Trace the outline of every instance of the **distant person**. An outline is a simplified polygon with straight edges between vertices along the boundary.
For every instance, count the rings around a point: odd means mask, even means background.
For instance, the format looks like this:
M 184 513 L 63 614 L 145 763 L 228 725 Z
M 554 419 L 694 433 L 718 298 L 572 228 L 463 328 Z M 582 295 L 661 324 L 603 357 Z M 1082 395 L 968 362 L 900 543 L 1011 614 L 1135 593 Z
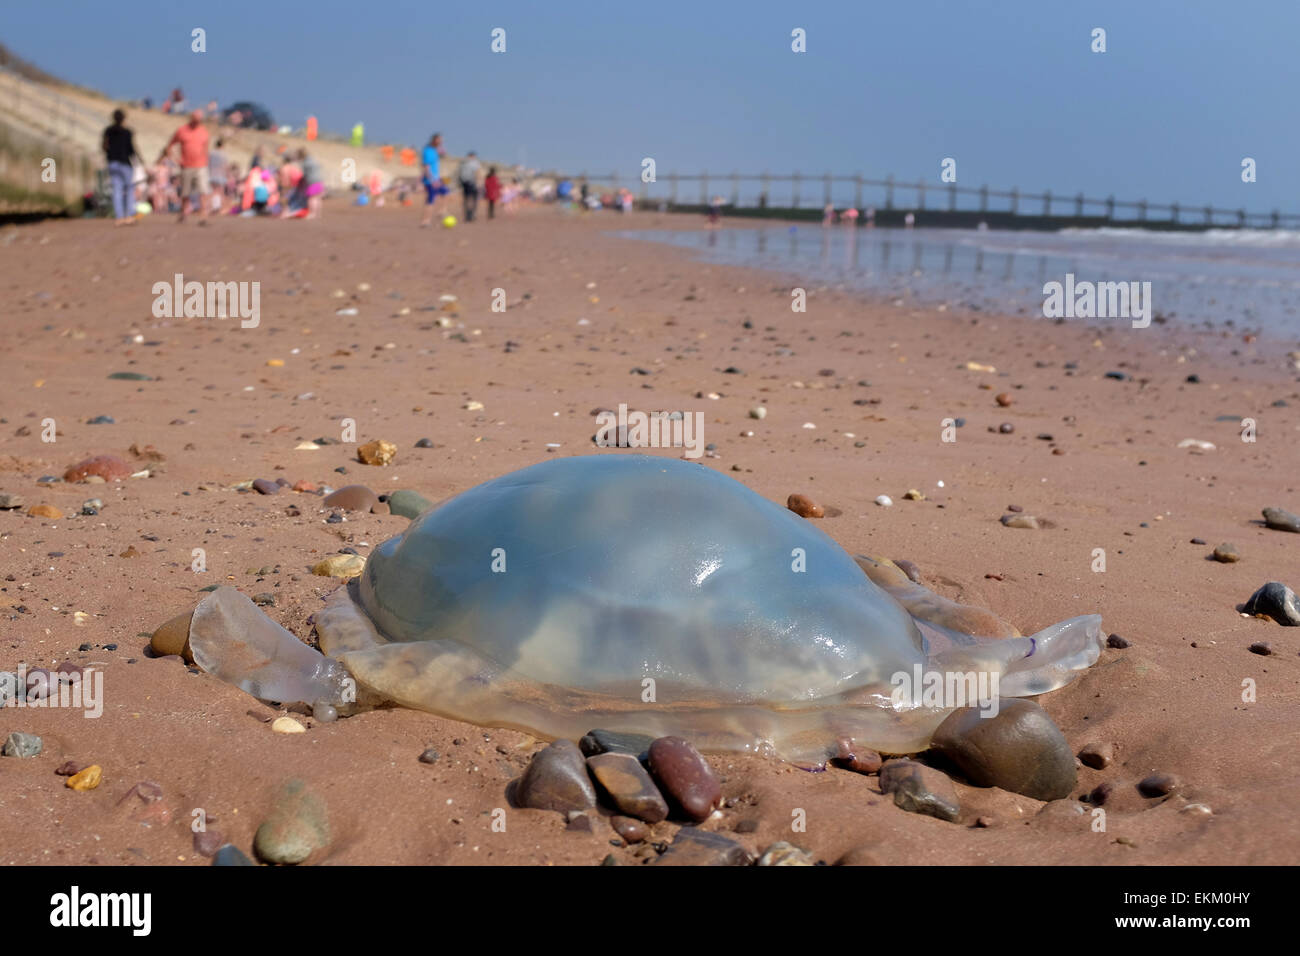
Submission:
M 494 219 L 496 205 L 502 195 L 502 189 L 497 168 L 491 167 L 484 182 L 483 192 L 488 208 L 488 219 Z
M 720 225 L 721 212 L 724 202 L 721 196 L 715 195 L 709 203 L 708 218 L 708 224 L 712 227 L 716 227 Z
M 120 225 L 134 222 L 135 203 L 134 196 L 132 160 L 137 157 L 144 166 L 144 161 L 135 148 L 132 131 L 124 126 L 125 112 L 119 108 L 112 113 L 113 123 L 103 131 L 102 147 L 106 157 L 107 167 L 111 185 L 115 224 Z
M 224 139 L 218 139 L 214 148 L 210 151 L 208 164 L 209 176 L 209 181 L 213 194 L 213 211 L 220 213 L 223 207 L 224 199 L 231 176 L 230 164 L 227 156 L 223 151 Z
M 200 221 L 206 223 L 207 209 L 207 197 L 210 191 L 208 146 L 210 134 L 202 122 L 202 110 L 195 110 L 190 115 L 190 121 L 177 129 L 160 154 L 160 160 L 166 157 L 173 145 L 179 145 L 181 170 L 179 222 L 184 222 L 190 197 L 198 194 Z
M 573 185 L 571 181 L 566 178 L 561 180 L 556 187 L 556 195 L 558 201 L 567 202 L 572 198 Z
M 481 169 L 481 165 L 474 150 L 467 152 L 465 160 L 459 165 L 458 176 L 462 192 L 463 206 L 463 220 L 467 223 L 473 222 L 478 203 L 479 193 L 478 175 Z
M 301 187 L 307 203 L 307 213 L 304 219 L 320 218 L 321 200 L 325 189 L 323 174 L 320 164 L 310 156 L 305 148 L 299 148 L 298 153 L 298 158 L 302 171 Z
M 421 181 L 426 193 L 426 209 L 420 224 L 422 227 L 430 225 L 438 209 L 440 197 L 447 192 L 440 177 L 440 161 L 445 155 L 442 146 L 443 139 L 439 133 L 434 133 L 422 152 L 422 177 Z

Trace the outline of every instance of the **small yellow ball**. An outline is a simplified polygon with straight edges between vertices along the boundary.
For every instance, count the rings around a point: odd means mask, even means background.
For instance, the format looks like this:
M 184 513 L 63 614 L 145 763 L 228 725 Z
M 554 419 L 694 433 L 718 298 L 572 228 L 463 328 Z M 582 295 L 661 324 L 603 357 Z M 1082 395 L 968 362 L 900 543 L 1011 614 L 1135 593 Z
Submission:
M 454 215 L 446 215 L 442 221 L 442 225 L 446 228 L 450 229 L 456 226 L 458 221 Z

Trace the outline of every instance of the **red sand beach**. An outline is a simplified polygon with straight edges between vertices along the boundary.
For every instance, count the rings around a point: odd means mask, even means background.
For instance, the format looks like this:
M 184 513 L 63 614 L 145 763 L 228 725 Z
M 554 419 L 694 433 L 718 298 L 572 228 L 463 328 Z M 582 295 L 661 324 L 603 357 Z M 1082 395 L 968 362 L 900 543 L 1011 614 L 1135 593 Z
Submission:
M 1262 507 L 1300 511 L 1299 388 L 1286 343 L 1226 336 L 940 311 L 810 287 L 807 313 L 792 313 L 789 283 L 766 273 L 698 264 L 679 251 L 602 234 L 625 223 L 605 214 L 567 218 L 547 209 L 485 224 L 419 231 L 413 210 L 329 208 L 320 222 L 228 221 L 177 226 L 167 216 L 115 231 L 106 221 L 52 222 L 0 231 L 7 387 L 0 405 L 0 494 L 21 496 L 21 506 L 0 512 L 5 671 L 70 662 L 104 672 L 104 713 L 95 720 L 65 709 L 0 709 L 0 731 L 40 734 L 45 750 L 35 759 L 0 759 L 0 864 L 207 864 L 190 828 L 196 813 L 245 853 L 283 783 L 303 779 L 327 807 L 331 837 L 312 863 L 586 864 L 653 858 L 654 848 L 612 845 L 608 823 L 573 833 L 558 812 L 510 808 L 504 793 L 543 742 L 403 709 L 380 710 L 282 735 L 269 727 L 280 712 L 181 662 L 147 655 L 149 633 L 220 583 L 274 599 L 264 610 L 299 637 L 337 580 L 310 574 L 312 564 L 348 545 L 362 553 L 407 526 L 404 517 L 353 513 L 331 525 L 312 493 L 257 494 L 232 487 L 255 478 L 416 490 L 433 501 L 547 457 L 591 454 L 595 407 L 701 412 L 716 456 L 699 459 L 775 501 L 800 492 L 828 508 L 820 526 L 848 551 L 909 559 L 940 594 L 989 608 L 1028 634 L 1076 614 L 1101 613 L 1106 632 L 1127 639 L 1070 686 L 1038 698 L 1076 751 L 1092 743 L 1114 746 L 1108 768 L 1080 768 L 1076 798 L 1108 782 L 1106 829 L 1009 791 L 957 785 L 963 812 L 957 824 L 899 810 L 870 776 L 839 769 L 813 774 L 770 759 L 712 755 L 725 807 L 706 824 L 755 852 L 786 839 L 833 863 L 852 850 L 880 864 L 1264 864 L 1299 860 L 1300 631 L 1236 611 L 1266 581 L 1300 586 L 1300 536 L 1263 528 Z M 154 317 L 152 287 L 179 273 L 200 281 L 260 281 L 260 322 Z M 117 455 L 150 475 L 101 484 L 37 484 L 92 455 Z M 387 468 L 358 463 L 355 444 L 296 451 L 300 442 L 339 434 L 341 419 L 355 418 L 358 443 L 384 438 L 398 447 Z M 79 793 L 54 771 L 66 762 L 103 768 L 99 787 Z M 1147 799 L 1134 784 L 1155 771 L 1178 778 L 1170 796 Z M 1010 504 L 1050 526 L 1034 530 L 1001 525 Z M 633 217 L 638 228 L 697 224 L 649 213 Z M 1221 541 L 1237 545 L 1239 563 L 1207 559 Z M 944 418 L 965 418 L 956 442 L 940 441 Z M 672 842 L 677 823 L 655 824 L 653 841 Z M 1243 417 L 1256 419 L 1258 442 L 1240 440 Z M 493 289 L 505 289 L 508 311 L 491 312 Z M 207 572 L 192 572 L 194 548 L 205 550 Z M 1214 443 L 1215 450 L 1177 447 L 1187 437 Z M 110 379 L 115 372 L 142 372 L 150 381 Z M 505 832 L 491 828 L 495 809 L 505 808 Z M 52 505 L 64 518 L 28 514 Z M 807 832 L 790 830 L 801 809 Z

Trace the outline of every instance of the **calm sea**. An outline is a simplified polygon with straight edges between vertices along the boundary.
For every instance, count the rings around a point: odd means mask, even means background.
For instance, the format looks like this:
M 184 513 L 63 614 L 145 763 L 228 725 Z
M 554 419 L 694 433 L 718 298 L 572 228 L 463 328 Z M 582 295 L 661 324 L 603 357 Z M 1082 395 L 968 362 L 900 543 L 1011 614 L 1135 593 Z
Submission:
M 1158 233 L 1127 229 L 1067 230 L 1055 233 L 934 229 L 870 229 L 816 225 L 748 227 L 728 225 L 720 229 L 621 231 L 619 235 L 688 248 L 704 261 L 761 268 L 807 283 L 838 285 L 885 297 L 1011 314 L 1043 314 L 1044 285 L 1073 274 L 1075 282 L 1151 282 L 1152 312 L 1157 322 L 1194 326 L 1225 326 L 1300 339 L 1300 232 L 1264 230 L 1213 230 L 1201 233 Z

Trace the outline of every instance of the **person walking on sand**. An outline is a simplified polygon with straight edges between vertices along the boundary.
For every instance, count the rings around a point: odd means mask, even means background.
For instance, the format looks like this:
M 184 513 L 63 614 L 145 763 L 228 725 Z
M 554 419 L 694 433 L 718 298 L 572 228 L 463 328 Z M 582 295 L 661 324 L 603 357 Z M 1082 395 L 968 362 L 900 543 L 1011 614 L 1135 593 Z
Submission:
M 135 148 L 132 131 L 124 125 L 125 111 L 118 109 L 113 112 L 113 123 L 103 131 L 102 147 L 106 157 L 108 173 L 110 178 L 115 221 L 115 225 L 129 224 L 134 222 L 135 207 L 132 160 L 136 157 L 144 166 L 144 161 Z
M 177 129 L 160 154 L 160 160 L 167 156 L 173 145 L 179 145 L 181 172 L 180 194 L 181 206 L 178 221 L 184 223 L 190 196 L 198 193 L 200 223 L 206 223 L 208 208 L 207 197 L 210 191 L 208 146 L 209 134 L 202 122 L 202 110 L 191 112 L 189 122 Z
M 461 162 L 458 171 L 463 200 L 463 218 L 466 223 L 473 222 L 477 208 L 479 195 L 478 175 L 481 169 L 481 165 L 474 150 L 467 152 L 465 160 Z
M 440 177 L 440 161 L 445 155 L 442 146 L 442 136 L 438 133 L 434 133 L 422 152 L 422 177 L 421 181 L 426 193 L 426 208 L 420 224 L 423 228 L 429 226 L 438 210 L 440 197 L 447 192 Z
M 483 191 L 488 206 L 488 216 L 490 220 L 495 218 L 495 208 L 502 195 L 502 188 L 496 167 L 491 167 L 485 180 Z

